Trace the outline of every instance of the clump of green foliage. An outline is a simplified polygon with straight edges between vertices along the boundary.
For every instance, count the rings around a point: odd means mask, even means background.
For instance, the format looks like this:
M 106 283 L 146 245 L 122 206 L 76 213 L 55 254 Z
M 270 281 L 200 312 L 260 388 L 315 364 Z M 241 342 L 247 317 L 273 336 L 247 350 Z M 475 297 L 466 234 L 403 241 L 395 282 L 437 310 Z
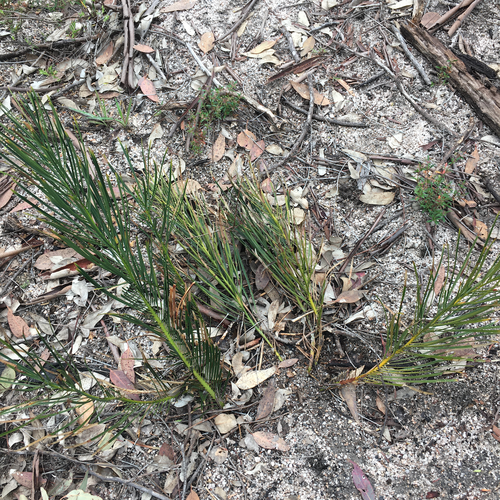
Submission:
M 415 193 L 421 209 L 429 215 L 430 221 L 437 223 L 445 219 L 447 213 L 451 207 L 454 199 L 455 190 L 448 178 L 446 167 L 439 170 L 434 170 L 432 164 L 428 164 L 420 167 L 417 171 L 418 175 Z
M 213 88 L 204 95 L 200 96 L 201 104 L 198 111 L 189 118 L 187 130 L 192 136 L 190 143 L 190 149 L 193 153 L 200 154 L 205 143 L 205 138 L 206 132 L 212 122 L 225 119 L 232 115 L 238 109 L 240 98 L 236 92 L 233 83 L 226 87 L 220 88 Z
M 448 60 L 446 65 L 439 66 L 435 66 L 438 74 L 439 82 L 442 85 L 448 85 L 449 81 L 451 77 L 450 72 L 454 61 L 452 60 Z

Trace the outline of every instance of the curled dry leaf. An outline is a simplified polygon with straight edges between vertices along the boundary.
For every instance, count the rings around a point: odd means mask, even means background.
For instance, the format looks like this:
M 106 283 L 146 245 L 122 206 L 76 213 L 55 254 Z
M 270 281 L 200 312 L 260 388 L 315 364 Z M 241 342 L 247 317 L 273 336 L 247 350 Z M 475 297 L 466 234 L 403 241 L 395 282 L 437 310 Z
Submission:
M 250 131 L 248 130 L 244 130 L 238 134 L 237 141 L 240 146 L 248 150 L 250 150 L 252 146 L 256 140 L 256 136 Z
M 292 366 L 298 362 L 298 358 L 290 358 L 292 359 L 287 359 L 280 362 L 278 366 L 278 368 L 288 368 Z
M 269 432 L 259 431 L 252 434 L 255 441 L 261 448 L 286 452 L 290 449 L 290 446 L 281 438 L 279 436 Z
M 303 57 L 309 53 L 314 47 L 315 43 L 315 39 L 311 36 L 312 37 L 307 38 L 304 43 L 302 47 L 302 50 L 300 56 Z
M 113 384 L 120 389 L 123 396 L 129 399 L 139 401 L 140 399 L 139 394 L 135 393 L 135 387 L 127 376 L 124 371 L 120 370 L 110 370 L 110 379 Z
M 256 46 L 256 47 L 249 52 L 252 54 L 259 54 L 271 48 L 276 44 L 277 40 L 268 40 L 270 41 L 265 41 Z
M 259 404 L 255 418 L 255 420 L 261 420 L 266 418 L 272 413 L 274 405 L 274 401 L 276 392 L 276 388 L 271 382 L 264 392 L 262 399 Z
M 114 46 L 113 40 L 109 42 L 109 43 L 96 59 L 96 61 L 95 61 L 97 65 L 102 65 L 108 63 L 111 58 L 113 54 Z
M 181 0 L 171 5 L 165 7 L 161 9 L 162 14 L 163 13 L 167 13 L 177 11 L 189 10 L 190 9 L 196 4 L 197 0 Z
M 15 316 L 11 308 L 8 306 L 8 323 L 11 331 L 13 335 L 17 338 L 22 338 L 26 337 L 30 335 L 29 328 L 28 324 L 19 316 Z
M 225 138 L 224 136 L 221 132 L 218 137 L 214 143 L 212 149 L 212 160 L 213 162 L 217 162 L 224 156 L 225 150 Z
M 260 156 L 261 156 L 264 151 L 265 147 L 265 143 L 264 140 L 259 140 L 261 141 L 255 142 L 253 143 L 250 149 L 250 160 L 253 161 L 259 157 Z
M 214 34 L 211 32 L 207 32 L 202 35 L 198 44 L 199 47 L 205 54 L 212 50 L 214 46 L 215 38 Z
M 156 90 L 152 82 L 146 77 L 142 77 L 139 81 L 139 85 L 144 95 L 154 102 L 157 103 L 159 102 L 159 99 L 156 93 Z
M 214 422 L 221 434 L 225 434 L 229 432 L 234 429 L 237 425 L 237 421 L 235 415 L 223 413 L 217 416 L 214 420 Z
M 355 421 L 360 425 L 362 424 L 360 420 L 359 415 L 357 408 L 356 395 L 356 385 L 350 383 L 348 384 L 342 385 L 340 390 L 341 394 L 349 409 Z
M 441 265 L 438 271 L 436 279 L 434 285 L 434 293 L 436 297 L 438 296 L 444 284 L 445 276 L 445 269 L 444 265 Z
M 394 200 L 396 192 L 391 191 L 380 192 L 372 191 L 366 194 L 362 194 L 359 199 L 364 203 L 372 205 L 388 205 Z
M 342 304 L 347 303 L 349 304 L 354 303 L 360 300 L 363 296 L 363 292 L 362 292 L 358 290 L 348 290 L 350 291 L 343 292 L 332 302 L 334 303 L 338 303 Z
M 258 291 L 259 290 L 264 290 L 270 281 L 270 277 L 265 266 L 262 264 L 260 264 L 255 272 L 255 285 Z
M 242 376 L 236 383 L 237 387 L 242 390 L 247 390 L 252 388 L 258 385 L 272 376 L 276 373 L 276 367 L 270 367 L 272 368 L 261 370 L 251 371 L 244 374 Z
M 353 478 L 353 482 L 355 486 L 361 494 L 363 500 L 375 500 L 375 493 L 372 486 L 370 482 L 358 464 L 350 460 L 348 460 L 353 466 L 352 476 Z
M 310 95 L 309 90 L 309 86 L 305 84 L 294 82 L 293 80 L 290 82 L 292 86 L 301 97 L 309 101 Z M 314 103 L 323 106 L 330 105 L 331 103 L 327 98 L 320 93 L 315 90 L 313 91 L 314 97 Z
M 139 52 L 147 54 L 150 54 L 156 52 L 154 51 L 156 50 L 149 46 L 141 44 L 137 44 L 132 47 Z

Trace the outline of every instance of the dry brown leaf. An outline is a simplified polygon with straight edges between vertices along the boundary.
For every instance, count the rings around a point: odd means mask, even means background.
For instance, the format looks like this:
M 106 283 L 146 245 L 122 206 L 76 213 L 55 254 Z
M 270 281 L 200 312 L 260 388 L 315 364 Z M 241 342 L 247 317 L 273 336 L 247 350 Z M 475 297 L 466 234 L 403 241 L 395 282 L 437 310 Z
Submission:
M 487 238 L 488 234 L 488 228 L 486 224 L 480 220 L 474 219 L 474 231 L 480 238 L 484 240 Z
M 33 472 L 24 472 L 14 471 L 10 473 L 13 478 L 14 478 L 16 482 L 25 487 L 31 489 L 33 486 Z
M 339 79 L 337 80 L 340 85 L 353 96 L 355 95 L 355 94 L 347 83 L 342 79 Z
M 255 420 L 261 420 L 266 418 L 272 413 L 274 405 L 274 401 L 276 392 L 276 388 L 271 382 L 265 390 L 262 399 L 259 404 L 255 418 Z
M 158 451 L 159 456 L 165 456 L 171 460 L 175 463 L 175 452 L 173 448 L 170 444 L 166 443 L 163 443 L 160 448 L 159 453 Z
M 190 9 L 195 5 L 197 0 L 182 0 L 170 5 L 165 7 L 161 9 L 162 14 L 163 13 L 167 13 L 177 11 L 189 10 Z
M 258 291 L 259 290 L 264 290 L 268 284 L 270 280 L 270 277 L 265 266 L 262 264 L 260 264 L 255 272 L 255 285 Z
M 252 434 L 255 441 L 260 447 L 266 449 L 282 451 L 284 452 L 289 450 L 290 446 L 281 438 L 279 436 L 269 432 L 259 431 Z
M 266 50 L 270 49 L 271 48 L 276 44 L 277 40 L 268 40 L 270 41 L 265 41 L 256 46 L 256 47 L 249 52 L 252 54 L 259 54 Z
M 207 53 L 212 50 L 214 46 L 215 38 L 214 34 L 211 32 L 205 32 L 201 37 L 199 42 L 198 43 L 199 48 L 205 53 Z
M 240 146 L 248 150 L 250 150 L 252 146 L 256 140 L 256 136 L 250 131 L 248 130 L 244 130 L 238 134 L 237 141 Z
M 146 77 L 142 77 L 139 81 L 139 85 L 144 95 L 154 102 L 157 103 L 159 102 L 159 99 L 156 93 L 156 90 L 152 82 Z
M 174 183 L 173 186 L 181 193 L 188 195 L 192 195 L 196 194 L 203 189 L 198 181 L 191 179 L 187 179 L 185 180 L 181 180 Z
M 309 100 L 310 98 L 309 87 L 308 85 L 291 81 L 291 85 L 302 98 Z M 318 92 L 314 89 L 313 91 L 314 97 L 314 104 L 324 106 L 331 104 L 329 100 L 324 96 Z
M 265 148 L 265 144 L 264 140 L 260 140 L 262 141 L 254 142 L 252 145 L 250 149 L 250 161 L 253 161 L 259 157 L 264 152 Z
M 133 385 L 135 382 L 135 377 L 134 366 L 135 362 L 133 354 L 128 346 L 127 349 L 122 353 L 120 361 L 120 367 L 127 377 Z
M 214 420 L 214 422 L 218 429 L 221 434 L 225 434 L 229 432 L 237 426 L 237 422 L 236 417 L 232 414 L 222 413 L 217 416 Z
M 339 304 L 348 303 L 354 303 L 360 300 L 363 296 L 363 292 L 362 292 L 358 290 L 348 290 L 350 291 L 343 292 L 331 303 L 341 303 Z
M 141 44 L 137 44 L 132 47 L 139 52 L 147 54 L 150 54 L 156 52 L 154 51 L 156 50 L 149 46 Z
M 81 259 L 82 257 L 75 250 L 68 248 L 47 252 L 41 255 L 37 260 L 34 265 L 34 267 L 40 270 L 47 270 L 51 269 L 56 265 L 52 259 L 55 258 L 60 258 L 61 260 L 70 259 Z
M 441 265 L 438 271 L 436 279 L 434 285 L 434 293 L 436 297 L 438 296 L 444 284 L 445 276 L 445 269 L 444 265 Z
M 136 389 L 123 370 L 120 370 L 110 370 L 110 382 L 120 389 L 123 389 L 122 393 L 124 397 L 134 400 L 139 401 L 140 399 L 139 394 L 132 392 Z
M 13 191 L 16 185 L 12 182 L 10 182 L 6 187 L 0 194 L 0 208 L 3 208 L 10 200 L 13 194 Z
M 288 368 L 294 365 L 298 362 L 298 358 L 292 358 L 290 359 L 286 359 L 280 362 L 278 366 L 278 368 Z
M 15 316 L 11 308 L 7 306 L 8 312 L 8 323 L 11 331 L 13 335 L 17 338 L 23 338 L 29 336 L 29 327 L 25 320 L 19 316 Z
M 212 162 L 217 162 L 224 156 L 225 150 L 225 138 L 224 136 L 221 132 L 218 137 L 214 143 L 212 149 Z
M 113 41 L 110 41 L 108 45 L 106 47 L 99 55 L 96 59 L 95 61 L 97 65 L 102 65 L 108 63 L 111 58 L 113 54 L 114 46 L 114 45 Z
M 381 413 L 386 414 L 386 408 L 384 403 L 382 399 L 377 394 L 376 399 L 376 403 L 377 407 Z
M 195 491 L 191 489 L 191 491 L 187 497 L 186 496 L 186 500 L 199 500 L 199 497 Z
M 264 193 L 268 193 L 271 194 L 275 192 L 275 189 L 272 182 L 270 178 L 266 178 L 265 180 L 261 182 L 260 187 L 260 188 Z
M 35 200 L 31 201 L 28 201 L 22 202 L 12 209 L 9 213 L 13 213 L 27 209 L 32 208 L 33 206 L 38 204 L 39 203 Z
M 471 154 L 471 155 L 467 160 L 465 168 L 465 173 L 468 174 L 472 174 L 474 171 L 478 163 L 479 159 L 479 155 L 478 150 L 476 145 L 474 150 Z
M 257 370 L 244 373 L 239 379 L 236 383 L 237 387 L 242 390 L 247 390 L 252 388 L 258 385 L 272 376 L 276 373 L 276 367 L 270 367 L 272 368 L 261 370 Z
M 92 400 L 85 398 L 81 400 L 82 404 L 79 406 L 75 407 L 75 412 L 79 415 L 78 419 L 78 423 L 82 425 L 86 424 L 94 412 L 94 404 Z
M 387 205 L 391 203 L 394 199 L 396 194 L 394 191 L 376 192 L 372 191 L 372 192 L 366 194 L 362 194 L 359 199 L 364 203 L 374 205 Z
M 310 36 L 310 37 L 306 39 L 302 47 L 301 53 L 300 56 L 303 57 L 309 53 L 313 49 L 315 44 L 315 40 L 314 37 Z
M 420 22 L 423 27 L 428 29 L 432 27 L 437 21 L 441 16 L 441 14 L 434 12 L 426 12 L 428 13 L 424 14 Z
M 356 394 L 356 385 L 352 384 L 346 384 L 341 386 L 341 392 L 342 396 L 348 407 L 354 419 L 357 423 L 361 425 L 361 423 L 357 409 Z

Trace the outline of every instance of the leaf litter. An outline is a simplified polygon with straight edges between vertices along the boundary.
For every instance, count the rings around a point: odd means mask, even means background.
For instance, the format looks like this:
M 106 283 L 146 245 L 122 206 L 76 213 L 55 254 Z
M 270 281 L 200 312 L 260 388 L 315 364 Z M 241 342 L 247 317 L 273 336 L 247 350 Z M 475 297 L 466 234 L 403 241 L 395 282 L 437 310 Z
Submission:
M 363 187 L 359 200 L 367 205 L 389 205 L 395 200 L 397 191 L 394 190 L 394 184 L 387 183 L 384 179 L 377 178 L 377 180 L 371 179 L 364 186 L 368 185 L 370 189 Z M 309 204 L 311 204 L 312 209 L 316 211 L 320 208 L 316 203 L 312 197 L 307 195 L 302 196 L 301 187 L 290 189 L 290 198 L 292 202 L 299 205 L 299 207 L 293 207 L 292 212 L 291 219 L 299 225 L 307 221 L 307 216 L 305 211 L 309 210 Z M 238 144 L 242 147 L 249 153 L 251 161 L 255 161 L 264 154 L 264 150 L 274 154 L 274 152 L 268 150 L 269 146 L 266 147 L 264 140 L 258 141 L 256 137 L 266 137 L 261 130 L 253 129 L 255 132 L 250 132 L 247 127 L 249 125 L 245 124 L 233 132 L 236 132 L 245 130 L 245 135 L 252 138 L 252 141 L 248 141 L 243 146 L 238 139 Z M 308 50 L 307 40 L 310 45 L 315 38 L 305 36 L 308 34 L 306 28 L 310 25 L 307 16 L 304 12 L 300 11 L 297 16 L 292 17 L 297 20 L 301 27 L 296 27 L 291 23 L 287 25 L 295 36 L 296 46 L 302 50 L 301 57 L 305 57 L 314 47 Z M 158 103 L 157 93 L 157 89 L 161 89 L 161 86 L 155 87 L 158 76 L 151 73 L 139 84 L 142 92 L 147 98 Z M 332 299 L 341 304 L 345 304 L 344 307 L 350 306 L 350 304 L 355 304 L 362 298 L 362 294 L 357 290 L 345 290 Z M 470 217 L 463 221 L 470 226 L 472 231 L 482 237 L 486 236 L 488 226 L 476 217 Z M 174 5 L 163 7 L 162 11 L 165 13 L 176 11 L 181 12 L 186 9 L 192 9 L 196 6 L 196 2 L 178 2 Z M 279 300 L 275 299 L 268 303 L 275 306 L 268 311 L 267 317 L 268 323 L 271 328 L 275 327 L 278 313 L 277 311 L 281 304 Z M 335 265 L 342 260 L 345 256 L 344 252 L 338 247 L 329 253 L 333 254 L 326 257 L 325 262 L 328 265 Z M 369 307 L 360 310 L 350 309 L 345 311 L 347 315 L 343 323 L 348 325 L 348 321 L 355 317 L 366 318 L 367 311 L 373 310 Z M 401 134 L 395 134 L 389 137 L 387 141 L 391 148 L 396 149 L 403 146 L 407 138 Z M 256 384 L 250 388 L 255 390 L 265 379 L 261 380 L 262 373 L 267 370 L 255 370 L 248 367 L 247 374 L 251 373 L 254 374 L 250 377 L 252 385 L 257 380 Z M 218 147 L 218 155 L 214 154 L 217 149 L 215 145 L 218 139 L 222 143 L 221 135 L 215 135 L 213 138 L 212 161 L 223 162 L 225 151 L 222 151 L 222 156 L 220 156 L 222 147 Z M 347 99 L 337 92 L 343 90 L 338 87 L 336 92 L 333 88 L 329 94 L 320 94 L 321 102 L 315 104 L 323 105 L 327 95 L 330 97 L 340 95 L 343 99 L 335 98 L 332 99 L 335 104 Z M 479 156 L 477 152 L 477 144 L 475 151 L 470 153 L 475 162 L 474 166 L 470 160 L 465 167 L 465 173 L 470 174 L 474 172 L 477 167 Z M 270 280 L 265 266 L 260 263 L 261 268 L 260 275 L 265 278 L 259 282 L 260 290 L 266 290 Z M 273 40 L 272 45 L 266 47 L 266 42 L 262 43 L 263 47 L 256 45 L 248 51 L 251 53 L 260 54 L 276 46 L 277 40 Z M 113 84 L 117 77 L 110 71 L 109 82 L 107 78 L 102 79 L 99 83 L 101 90 L 105 90 L 105 85 Z M 174 177 L 181 178 L 183 171 L 181 155 L 179 156 L 178 167 L 176 166 L 172 169 L 175 173 Z M 348 90 L 353 87 L 353 82 L 349 85 L 342 79 L 338 79 L 339 85 L 352 97 L 352 93 Z M 334 9 L 338 2 L 325 0 L 321 5 L 323 9 Z M 356 152 L 356 157 L 362 164 L 369 163 L 369 159 L 364 153 Z M 439 294 L 439 290 L 443 285 L 441 282 L 441 274 L 438 274 L 438 278 L 434 286 L 434 292 L 437 297 Z M 412 3 L 401 3 L 388 6 L 394 10 L 405 9 Z M 265 440 L 260 434 L 261 442 L 274 444 L 279 449 L 274 441 L 276 436 L 267 436 Z M 286 198 L 287 194 L 282 194 L 283 190 L 280 194 L 275 196 L 276 201 L 280 195 L 281 197 L 278 206 L 284 206 L 286 202 Z M 92 321 L 85 324 L 89 326 L 93 323 L 95 327 L 95 319 L 98 321 L 104 317 L 101 313 L 92 317 Z M 307 85 L 303 85 L 303 93 L 302 97 L 307 100 L 309 99 L 309 90 Z M 359 179 L 366 175 L 362 169 L 358 169 L 359 164 L 358 162 L 356 169 Z M 272 60 L 264 61 L 266 57 L 274 56 L 274 52 L 265 54 L 261 59 L 264 63 Z M 198 183 L 199 188 L 195 186 L 194 190 L 199 191 L 202 187 L 198 180 L 188 179 L 194 183 Z M 279 148 L 273 148 L 274 151 L 278 151 L 278 154 L 283 155 L 284 151 L 279 145 Z M 346 241 L 346 248 L 351 243 L 353 235 L 351 234 Z M 151 51 L 148 50 L 140 51 L 145 54 L 148 53 L 152 54 L 156 50 L 151 47 Z M 163 136 L 159 135 L 158 137 L 154 137 L 153 140 L 161 141 Z M 211 51 L 210 42 L 205 47 L 207 52 Z M 239 175 L 241 175 L 243 168 L 243 164 L 238 169 Z M 247 385 L 243 384 L 242 390 L 247 391 Z M 130 383 L 134 383 L 127 375 L 126 377 Z M 136 44 L 135 47 L 150 47 Z M 193 19 L 192 24 L 196 26 L 197 22 Z M 228 148 L 234 146 L 229 141 Z M 52 270 L 53 266 L 46 268 L 46 270 Z M 340 288 L 336 286 L 336 291 L 340 292 Z M 80 415 L 85 415 L 85 408 Z M 351 282 L 350 272 L 347 276 Z M 123 384 L 126 386 L 125 379 L 122 379 Z M 315 93 L 315 103 L 317 99 L 317 93 Z M 110 61 L 105 61 L 101 64 L 106 64 Z M 196 42 L 195 37 L 190 41 Z M 274 196 L 274 189 L 270 194 Z M 123 372 L 126 376 L 126 372 L 122 367 Z M 305 64 L 310 64 L 306 59 Z M 320 26 L 313 24 L 315 28 Z M 243 36 L 242 32 L 237 36 Z M 357 179 L 351 175 L 354 181 Z M 143 11 L 147 10 L 145 5 Z M 355 147 L 353 143 L 350 147 Z M 182 180 L 178 182 L 188 182 Z M 10 203 L 10 198 L 6 203 Z M 358 300 L 353 300 L 358 296 Z M 356 488 L 358 486 L 355 479 Z M 198 31 L 201 27 L 197 26 Z M 322 257 L 326 254 L 321 253 Z M 62 36 L 61 33 L 56 36 Z M 346 300 L 346 297 L 352 297 Z M 193 31 L 193 35 L 197 32 Z M 268 283 L 264 282 L 268 279 Z M 350 295 L 342 295 L 344 294 L 352 294 Z M 397 174 L 400 175 L 400 170 Z M 126 390 L 126 387 L 121 388 Z M 186 186 L 185 183 L 182 187 Z M 223 137 L 225 143 L 225 138 Z

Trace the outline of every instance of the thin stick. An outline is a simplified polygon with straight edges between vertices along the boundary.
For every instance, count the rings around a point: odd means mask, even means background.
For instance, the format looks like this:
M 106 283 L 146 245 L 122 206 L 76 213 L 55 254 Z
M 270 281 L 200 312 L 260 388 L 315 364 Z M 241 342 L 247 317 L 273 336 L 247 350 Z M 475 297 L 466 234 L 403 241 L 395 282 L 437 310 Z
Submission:
M 414 109 L 428 121 L 438 128 L 444 130 L 453 137 L 457 137 L 459 135 L 435 119 L 419 106 L 406 91 L 397 77 L 390 69 L 373 55 L 369 56 L 359 53 L 351 49 L 342 43 L 332 40 L 331 42 L 349 52 L 363 58 L 370 60 L 376 64 L 388 74 L 395 83 L 401 93 Z
M 30 46 L 30 47 L 13 52 L 0 54 L 0 61 L 6 61 L 20 56 L 33 51 L 41 50 L 46 49 L 56 49 L 64 47 L 70 45 L 74 45 L 79 43 L 83 43 L 96 40 L 101 35 L 95 35 L 91 37 L 82 37 L 40 44 Z
M 464 13 L 459 16 L 448 32 L 448 34 L 450 37 L 454 35 L 457 30 L 463 23 L 465 21 L 472 11 L 482 0 L 475 0 L 467 9 Z
M 369 124 L 360 122 L 348 122 L 321 116 L 313 113 L 313 119 L 324 122 L 336 125 L 350 127 L 365 128 L 369 126 Z M 303 114 L 307 115 L 308 111 L 294 104 L 283 96 L 282 97 L 287 105 L 296 111 Z
M 401 47 L 413 65 L 421 76 L 423 80 L 429 87 L 432 83 L 424 69 L 414 56 L 410 51 L 406 43 L 399 30 L 396 26 L 392 25 L 391 29 L 401 45 Z
M 216 40 L 220 42 L 224 40 L 228 37 L 235 31 L 239 28 L 239 26 L 243 23 L 250 13 L 251 10 L 258 0 L 251 0 L 251 2 L 245 7 L 241 16 L 240 17 L 228 32 L 221 37 Z
M 203 72 L 210 78 L 212 75 L 211 71 L 205 66 L 192 47 L 189 43 L 186 43 L 185 45 L 191 54 L 195 61 Z M 221 87 L 223 85 L 215 78 L 214 77 L 213 82 L 217 87 Z

